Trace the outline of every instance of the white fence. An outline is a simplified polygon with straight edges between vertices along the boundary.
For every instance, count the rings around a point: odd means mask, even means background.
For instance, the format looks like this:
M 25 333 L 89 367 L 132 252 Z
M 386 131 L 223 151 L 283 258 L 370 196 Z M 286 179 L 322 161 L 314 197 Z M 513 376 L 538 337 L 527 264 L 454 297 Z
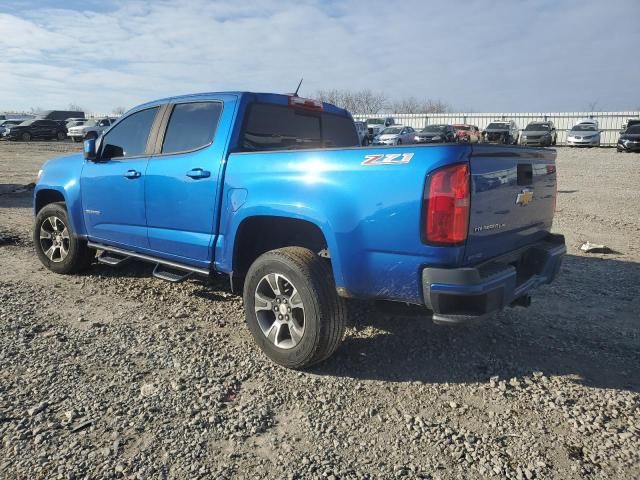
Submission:
M 396 123 L 411 126 L 417 129 L 421 129 L 430 124 L 452 124 L 465 123 L 475 125 L 482 130 L 493 120 L 514 120 L 520 129 L 524 129 L 529 122 L 546 120 L 554 122 L 558 135 L 558 145 L 566 144 L 567 131 L 580 120 L 589 118 L 597 120 L 602 131 L 601 146 L 612 146 L 616 144 L 621 126 L 626 123 L 629 118 L 640 117 L 640 111 L 630 111 L 628 112 L 576 112 L 552 113 L 538 112 L 516 113 L 458 113 L 436 114 L 398 114 L 354 115 L 354 120 L 365 120 L 369 118 L 378 118 L 393 117 Z

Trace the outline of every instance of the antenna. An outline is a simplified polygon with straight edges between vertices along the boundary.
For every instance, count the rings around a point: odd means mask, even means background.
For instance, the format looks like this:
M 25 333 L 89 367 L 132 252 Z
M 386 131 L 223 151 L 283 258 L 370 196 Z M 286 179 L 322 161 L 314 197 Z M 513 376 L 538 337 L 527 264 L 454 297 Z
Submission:
M 297 97 L 298 95 L 299 90 L 303 81 L 303 77 L 301 77 L 301 79 L 294 93 L 293 94 L 294 97 Z

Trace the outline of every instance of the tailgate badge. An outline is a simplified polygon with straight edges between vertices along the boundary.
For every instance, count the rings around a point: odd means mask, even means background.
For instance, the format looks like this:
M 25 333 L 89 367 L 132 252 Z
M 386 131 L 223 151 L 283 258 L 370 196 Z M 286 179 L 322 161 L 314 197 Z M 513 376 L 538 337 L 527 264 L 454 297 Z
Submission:
M 515 203 L 519 205 L 524 206 L 528 205 L 533 199 L 534 195 L 533 191 L 527 189 L 523 189 L 522 192 L 517 195 Z

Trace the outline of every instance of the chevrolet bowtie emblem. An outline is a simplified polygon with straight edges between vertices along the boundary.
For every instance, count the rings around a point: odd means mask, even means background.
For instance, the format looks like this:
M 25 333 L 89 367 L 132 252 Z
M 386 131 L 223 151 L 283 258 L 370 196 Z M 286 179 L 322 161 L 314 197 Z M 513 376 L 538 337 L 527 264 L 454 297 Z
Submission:
M 528 205 L 533 199 L 534 195 L 533 191 L 524 189 L 526 190 L 522 190 L 522 192 L 517 195 L 516 201 L 515 203 L 519 205 L 524 206 Z

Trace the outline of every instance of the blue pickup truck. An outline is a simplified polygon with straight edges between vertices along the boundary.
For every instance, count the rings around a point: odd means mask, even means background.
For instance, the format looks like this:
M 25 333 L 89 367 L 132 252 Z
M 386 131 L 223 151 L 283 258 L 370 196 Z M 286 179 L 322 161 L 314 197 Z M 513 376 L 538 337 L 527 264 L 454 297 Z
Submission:
M 430 311 L 435 323 L 456 323 L 483 318 L 507 306 L 529 305 L 531 290 L 554 279 L 566 250 L 563 236 L 550 234 L 556 199 L 555 150 L 509 146 L 457 144 L 361 148 L 351 114 L 330 104 L 288 95 L 229 92 L 172 97 L 144 104 L 129 111 L 97 140 L 85 140 L 84 153 L 49 160 L 39 173 L 34 197 L 34 242 L 38 257 L 48 269 L 63 274 L 78 272 L 96 261 L 115 266 L 133 258 L 155 263 L 154 276 L 176 282 L 193 275 L 227 274 L 233 287 L 242 285 L 247 325 L 259 346 L 274 362 L 299 369 L 328 358 L 341 343 L 353 306 L 371 301 L 419 305 Z

